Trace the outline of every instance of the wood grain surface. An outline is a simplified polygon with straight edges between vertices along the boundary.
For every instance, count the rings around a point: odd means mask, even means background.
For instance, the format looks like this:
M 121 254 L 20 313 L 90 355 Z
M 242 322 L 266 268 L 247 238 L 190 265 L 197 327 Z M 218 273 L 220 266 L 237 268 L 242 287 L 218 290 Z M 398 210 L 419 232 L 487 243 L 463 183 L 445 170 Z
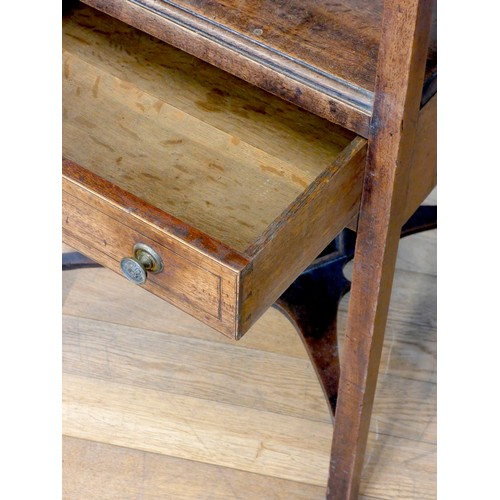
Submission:
M 252 264 L 242 272 L 241 285 L 241 293 L 242 297 L 240 318 L 243 332 L 257 320 L 270 304 L 276 301 L 297 276 L 313 261 L 328 244 L 357 214 L 360 202 L 366 151 L 366 140 L 357 137 L 338 157 L 331 167 L 318 177 L 310 187 L 290 205 L 284 213 L 271 224 L 263 235 L 247 251 L 252 260 Z
M 131 256 L 134 243 L 144 243 L 155 249 L 166 266 L 161 273 L 149 275 L 143 288 L 172 303 L 229 336 L 234 336 L 237 314 L 238 271 L 248 264 L 248 260 L 221 244 L 210 239 L 207 244 L 203 244 L 207 237 L 192 228 L 176 221 L 133 196 L 112 185 L 70 162 L 63 161 L 63 199 L 62 224 L 64 240 L 95 261 L 122 275 L 120 260 Z M 212 257 L 208 250 L 219 256 L 222 263 Z M 173 231 L 165 232 L 165 221 Z M 91 190 L 87 189 L 88 182 L 82 180 L 90 178 Z M 182 234 L 182 238 L 176 237 L 177 232 Z M 192 240 L 196 241 L 197 245 L 192 245 Z
M 330 499 L 357 500 L 368 434 L 390 301 L 394 270 L 411 177 L 412 162 L 416 148 L 422 89 L 434 5 L 434 0 L 408 0 L 402 3 L 397 0 L 384 0 L 383 32 L 380 45 L 375 93 L 374 109 L 369 140 L 362 196 L 358 222 L 350 301 L 344 349 L 345 354 L 341 360 L 341 373 L 333 441 L 331 469 L 328 490 Z M 435 166 L 431 164 L 426 174 L 432 179 Z M 423 202 L 427 193 L 423 193 L 417 204 Z
M 314 2 L 309 5 L 293 0 L 274 2 L 265 0 L 256 2 L 227 0 L 215 1 L 105 0 L 85 0 L 88 4 L 141 29 L 272 93 L 367 137 L 372 107 L 376 65 L 381 31 L 382 1 L 346 0 L 339 2 Z M 429 95 L 435 93 L 436 67 L 436 31 L 434 22 L 433 36 L 428 55 L 426 87 L 431 88 Z
M 89 9 L 82 9 L 65 18 L 63 36 L 63 155 L 147 202 L 241 251 L 254 242 L 267 227 L 336 157 L 349 143 L 353 135 L 262 92 L 126 25 Z
M 104 269 L 68 271 L 63 276 L 63 374 L 64 400 L 63 497 L 69 499 L 128 498 L 235 499 L 321 499 L 325 496 L 332 428 L 328 408 L 301 341 L 285 318 L 275 310 L 268 310 L 241 341 L 230 341 L 172 306 L 151 314 L 162 301 Z M 435 231 L 406 239 L 400 251 L 374 407 L 361 486 L 361 499 L 434 499 L 436 489 L 436 275 L 431 263 L 435 250 Z M 339 324 L 342 345 L 349 296 L 341 302 Z
M 204 0 L 178 0 L 172 3 L 240 34 L 324 72 L 351 83 L 362 89 L 373 91 L 375 86 L 375 73 L 381 33 L 383 0 L 344 0 L 337 2 L 320 1 L 307 3 L 296 0 L 289 0 L 278 2 L 270 0 L 247 1 L 233 0 L 217 0 L 216 2 Z M 430 76 L 435 71 L 436 61 L 436 42 L 434 37 L 428 56 L 426 74 Z

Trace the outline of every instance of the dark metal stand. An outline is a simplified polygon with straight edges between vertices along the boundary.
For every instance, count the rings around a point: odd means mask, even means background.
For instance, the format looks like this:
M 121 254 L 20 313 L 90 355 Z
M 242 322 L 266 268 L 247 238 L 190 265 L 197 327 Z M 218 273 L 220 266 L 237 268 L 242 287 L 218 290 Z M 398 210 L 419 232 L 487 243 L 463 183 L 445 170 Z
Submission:
M 343 268 L 354 256 L 356 233 L 348 229 L 344 229 L 317 258 L 292 284 L 281 296 L 273 306 L 285 314 L 293 324 L 300 335 L 315 368 L 331 410 L 333 417 L 335 413 L 340 373 L 337 334 L 337 316 L 339 301 L 350 291 L 351 283 L 343 274 Z M 401 237 L 406 236 L 437 228 L 437 206 L 421 206 L 402 228 Z M 97 263 L 77 252 L 63 253 L 62 270 L 102 267 Z

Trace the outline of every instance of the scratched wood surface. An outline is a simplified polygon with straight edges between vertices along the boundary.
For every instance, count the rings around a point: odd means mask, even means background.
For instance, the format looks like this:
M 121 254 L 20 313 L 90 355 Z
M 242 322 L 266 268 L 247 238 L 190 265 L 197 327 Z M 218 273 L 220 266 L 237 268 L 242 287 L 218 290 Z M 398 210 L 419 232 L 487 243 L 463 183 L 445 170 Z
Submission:
M 173 1 L 151 0 L 83 0 L 88 4 L 126 22 L 253 84 L 366 137 L 372 108 L 376 65 L 381 28 L 382 0 L 357 0 L 301 2 L 296 0 L 261 0 L 257 1 L 231 0 L 191 0 Z M 436 31 L 434 22 L 432 42 L 429 48 L 424 101 L 436 91 Z
M 320 118 L 307 113 L 246 83 L 114 19 L 84 7 L 63 18 L 63 155 L 69 159 L 164 211 L 171 214 L 240 251 L 244 251 L 335 159 L 349 144 L 354 135 Z
M 137 498 L 246 498 L 321 499 L 325 495 L 332 428 L 327 407 L 302 343 L 284 317 L 272 309 L 265 313 L 240 342 L 231 341 L 106 269 L 69 271 L 63 274 L 63 479 L 64 499 Z M 403 239 L 400 250 L 361 487 L 362 499 L 431 499 L 436 497 L 436 276 L 435 259 L 436 235 L 435 231 Z M 341 302 L 340 331 L 344 329 L 348 297 Z
M 272 0 L 247 1 L 235 0 L 202 1 L 198 0 L 182 0 L 175 3 L 220 25 L 225 26 L 264 45 L 286 54 L 315 68 L 348 81 L 364 89 L 373 91 L 382 20 L 383 2 L 379 0 L 346 0 L 335 2 L 319 1 L 307 3 L 296 0 L 276 2 Z M 431 75 L 436 69 L 436 32 L 428 54 L 427 74 Z

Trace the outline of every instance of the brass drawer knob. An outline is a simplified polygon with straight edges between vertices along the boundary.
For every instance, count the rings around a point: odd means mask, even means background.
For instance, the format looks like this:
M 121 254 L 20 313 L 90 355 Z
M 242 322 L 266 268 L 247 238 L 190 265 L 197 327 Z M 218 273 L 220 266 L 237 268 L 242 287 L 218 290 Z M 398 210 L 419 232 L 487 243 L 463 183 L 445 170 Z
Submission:
M 135 283 L 140 285 L 146 282 L 148 272 L 155 273 L 160 273 L 163 269 L 163 263 L 161 257 L 153 249 L 146 245 L 141 243 L 139 243 L 133 246 L 133 257 L 127 257 L 122 259 L 120 263 L 121 268 L 126 278 Z

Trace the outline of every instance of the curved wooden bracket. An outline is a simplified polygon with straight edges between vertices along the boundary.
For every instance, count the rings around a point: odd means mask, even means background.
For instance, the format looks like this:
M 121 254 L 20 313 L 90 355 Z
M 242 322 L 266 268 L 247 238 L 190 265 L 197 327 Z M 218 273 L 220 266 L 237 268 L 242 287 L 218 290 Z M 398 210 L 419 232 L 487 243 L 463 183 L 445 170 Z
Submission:
M 335 414 L 340 374 L 340 367 L 337 337 L 337 318 L 338 306 L 342 297 L 350 291 L 351 283 L 343 274 L 343 268 L 354 256 L 356 233 L 348 229 L 344 229 L 322 253 L 294 282 L 275 303 L 274 307 L 284 313 L 292 323 L 301 337 L 315 369 L 330 407 L 332 418 Z M 437 206 L 421 206 L 402 228 L 401 238 L 437 227 Z
M 283 312 L 295 326 L 305 345 L 322 386 L 333 416 L 335 412 L 340 371 L 337 338 L 337 316 L 338 306 L 342 298 L 350 289 L 350 283 L 343 274 L 343 266 L 354 257 L 355 233 L 348 229 L 344 229 L 316 260 L 294 282 L 275 303 L 274 307 Z

